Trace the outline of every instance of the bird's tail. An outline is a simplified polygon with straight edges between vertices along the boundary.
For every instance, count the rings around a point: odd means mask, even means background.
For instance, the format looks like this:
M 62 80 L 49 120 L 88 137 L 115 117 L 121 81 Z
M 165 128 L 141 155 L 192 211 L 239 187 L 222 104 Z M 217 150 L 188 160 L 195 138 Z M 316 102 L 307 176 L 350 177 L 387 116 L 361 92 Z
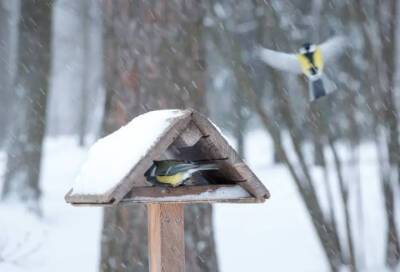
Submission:
M 210 164 L 197 164 L 196 168 L 195 168 L 197 173 L 197 171 L 200 171 L 217 170 L 219 169 L 218 165 L 213 163 Z
M 322 78 L 318 78 L 318 79 L 310 81 L 310 91 L 312 96 L 312 100 L 316 100 L 326 95 L 326 91 L 324 86 Z

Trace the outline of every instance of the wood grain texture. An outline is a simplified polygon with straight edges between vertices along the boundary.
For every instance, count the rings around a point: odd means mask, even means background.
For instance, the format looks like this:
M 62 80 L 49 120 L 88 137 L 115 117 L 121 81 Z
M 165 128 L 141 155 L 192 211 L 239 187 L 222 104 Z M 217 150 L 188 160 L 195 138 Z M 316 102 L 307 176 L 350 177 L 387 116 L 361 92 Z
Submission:
M 265 199 L 257 199 L 243 189 L 239 195 L 236 191 L 235 195 L 230 194 L 229 189 L 240 189 L 238 185 L 204 185 L 200 186 L 182 186 L 174 188 L 172 187 L 140 187 L 136 188 L 119 203 L 121 205 L 129 205 L 141 203 L 216 203 L 224 203 L 228 202 L 233 203 L 257 203 L 265 201 Z M 223 188 L 228 189 L 228 191 L 220 191 L 218 190 Z
M 186 110 L 183 115 L 174 119 L 163 135 L 160 135 L 160 139 L 136 165 L 134 165 L 128 175 L 112 190 L 102 195 L 74 195 L 72 191 L 69 191 L 65 197 L 66 202 L 71 203 L 111 203 L 115 205 L 130 191 L 138 180 L 143 180 L 143 174 L 152 164 L 154 159 L 158 159 L 184 130 L 188 125 L 192 111 Z
M 67 203 L 75 204 L 76 203 L 80 204 L 87 203 L 91 204 L 90 203 L 94 204 L 97 203 L 102 205 L 104 204 L 108 205 L 112 205 L 114 203 L 115 199 L 111 198 L 109 194 L 99 195 L 73 195 L 72 193 L 72 189 L 70 189 L 64 198 Z
M 204 135 L 208 135 L 205 142 L 204 147 L 211 156 L 218 157 L 227 157 L 228 159 L 220 162 L 221 167 L 223 167 L 222 171 L 227 174 L 230 175 L 233 180 L 247 180 L 239 184 L 257 198 L 262 199 L 269 198 L 270 194 L 266 187 L 262 183 L 251 170 L 243 161 L 236 152 L 229 144 L 226 139 L 222 136 L 220 131 L 204 116 L 197 112 L 193 111 L 192 115 L 192 119 L 202 133 Z
M 175 141 L 173 145 L 178 148 L 185 147 L 189 147 L 194 145 L 204 136 L 195 124 L 195 123 L 191 121 L 188 125 L 188 126 L 183 132 Z
M 185 254 L 184 231 L 184 206 L 180 204 L 148 204 L 148 243 L 150 272 L 185 272 Z
M 66 202 L 73 204 L 104 205 L 117 205 L 125 198 L 123 205 L 139 203 L 214 203 L 221 202 L 244 203 L 255 203 L 264 202 L 270 195 L 268 190 L 229 144 L 218 129 L 204 116 L 192 110 L 186 110 L 184 115 L 176 118 L 171 122 L 170 126 L 150 150 L 137 164 L 133 166 L 129 174 L 112 190 L 105 194 L 99 195 L 74 195 L 70 189 L 65 198 Z M 211 171 L 207 173 L 202 173 L 202 178 L 224 186 L 233 185 L 241 186 L 248 192 L 249 196 L 222 197 L 221 199 L 208 197 L 188 199 L 165 199 L 164 187 L 145 189 L 139 189 L 148 185 L 145 180 L 144 173 L 152 164 L 154 160 L 167 158 L 188 159 L 186 160 L 219 159 L 215 162 L 218 166 L 220 171 Z M 218 187 L 199 188 L 199 186 L 182 186 L 169 191 L 170 195 L 199 194 L 201 190 L 212 190 Z
M 116 188 L 113 193 L 113 198 L 118 202 L 132 189 L 136 182 L 139 178 L 143 178 L 145 171 L 153 164 L 153 160 L 159 159 L 168 148 L 183 131 L 187 126 L 190 121 L 190 117 L 191 111 L 187 111 L 184 115 L 176 118 L 171 124 L 168 130 L 166 130 L 165 134 L 160 136 L 160 139 L 136 165 L 132 168 L 131 172 L 127 176 Z

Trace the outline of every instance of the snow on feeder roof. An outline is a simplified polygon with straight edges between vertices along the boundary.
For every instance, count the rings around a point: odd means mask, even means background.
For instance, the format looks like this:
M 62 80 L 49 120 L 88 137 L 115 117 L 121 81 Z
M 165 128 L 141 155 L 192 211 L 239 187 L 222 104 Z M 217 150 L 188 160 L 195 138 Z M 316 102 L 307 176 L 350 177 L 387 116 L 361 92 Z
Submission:
M 72 188 L 65 197 L 68 203 L 75 204 L 112 205 L 130 203 L 168 203 L 237 202 L 262 202 L 269 197 L 269 192 L 237 154 L 222 135 L 219 129 L 206 118 L 193 110 L 160 110 L 146 113 L 138 116 L 115 132 L 99 140 L 91 147 Z M 195 176 L 193 180 L 202 179 L 202 185 L 186 185 L 175 187 L 150 186 L 146 181 L 144 174 L 152 165 L 154 161 L 166 159 L 199 160 L 210 160 L 224 158 L 218 161 L 218 171 Z
M 183 115 L 185 112 L 178 110 L 161 110 L 157 111 L 152 111 L 138 116 L 112 134 L 98 140 L 89 150 L 87 159 L 83 165 L 77 177 L 72 189 L 72 194 L 104 194 L 111 190 L 128 174 L 132 167 L 138 163 L 141 158 L 143 158 L 150 149 L 165 132 L 175 118 Z

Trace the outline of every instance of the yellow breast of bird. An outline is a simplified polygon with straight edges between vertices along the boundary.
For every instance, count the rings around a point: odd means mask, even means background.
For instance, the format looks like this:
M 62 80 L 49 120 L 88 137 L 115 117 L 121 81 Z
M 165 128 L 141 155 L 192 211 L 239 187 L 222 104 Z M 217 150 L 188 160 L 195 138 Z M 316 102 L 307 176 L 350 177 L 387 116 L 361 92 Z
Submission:
M 324 64 L 320 48 L 317 48 L 314 52 L 305 54 L 300 54 L 298 55 L 298 59 L 300 63 L 301 68 L 304 74 L 309 75 L 311 75 L 311 72 L 310 72 L 312 68 L 316 69 L 321 72 L 322 72 Z
M 169 176 L 156 176 L 157 181 L 161 183 L 173 185 L 171 186 L 178 186 L 182 182 L 183 174 L 184 173 L 177 173 L 177 174 Z

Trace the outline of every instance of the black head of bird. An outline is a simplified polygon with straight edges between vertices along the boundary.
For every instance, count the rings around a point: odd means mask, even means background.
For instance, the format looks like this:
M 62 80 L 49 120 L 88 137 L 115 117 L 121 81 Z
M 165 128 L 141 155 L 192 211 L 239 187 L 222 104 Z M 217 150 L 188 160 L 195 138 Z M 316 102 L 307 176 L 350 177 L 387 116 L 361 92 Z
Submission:
M 190 161 L 176 160 L 161 160 L 159 161 L 154 161 L 153 165 L 146 171 L 145 176 L 148 182 L 154 185 L 167 185 L 175 187 L 181 185 L 191 177 L 195 172 L 203 171 L 218 170 L 218 165 L 211 161 L 194 162 Z
M 299 54 L 310 54 L 314 52 L 317 48 L 317 46 L 316 45 L 309 42 L 304 43 L 301 47 L 300 47 L 298 51 L 299 51 Z

